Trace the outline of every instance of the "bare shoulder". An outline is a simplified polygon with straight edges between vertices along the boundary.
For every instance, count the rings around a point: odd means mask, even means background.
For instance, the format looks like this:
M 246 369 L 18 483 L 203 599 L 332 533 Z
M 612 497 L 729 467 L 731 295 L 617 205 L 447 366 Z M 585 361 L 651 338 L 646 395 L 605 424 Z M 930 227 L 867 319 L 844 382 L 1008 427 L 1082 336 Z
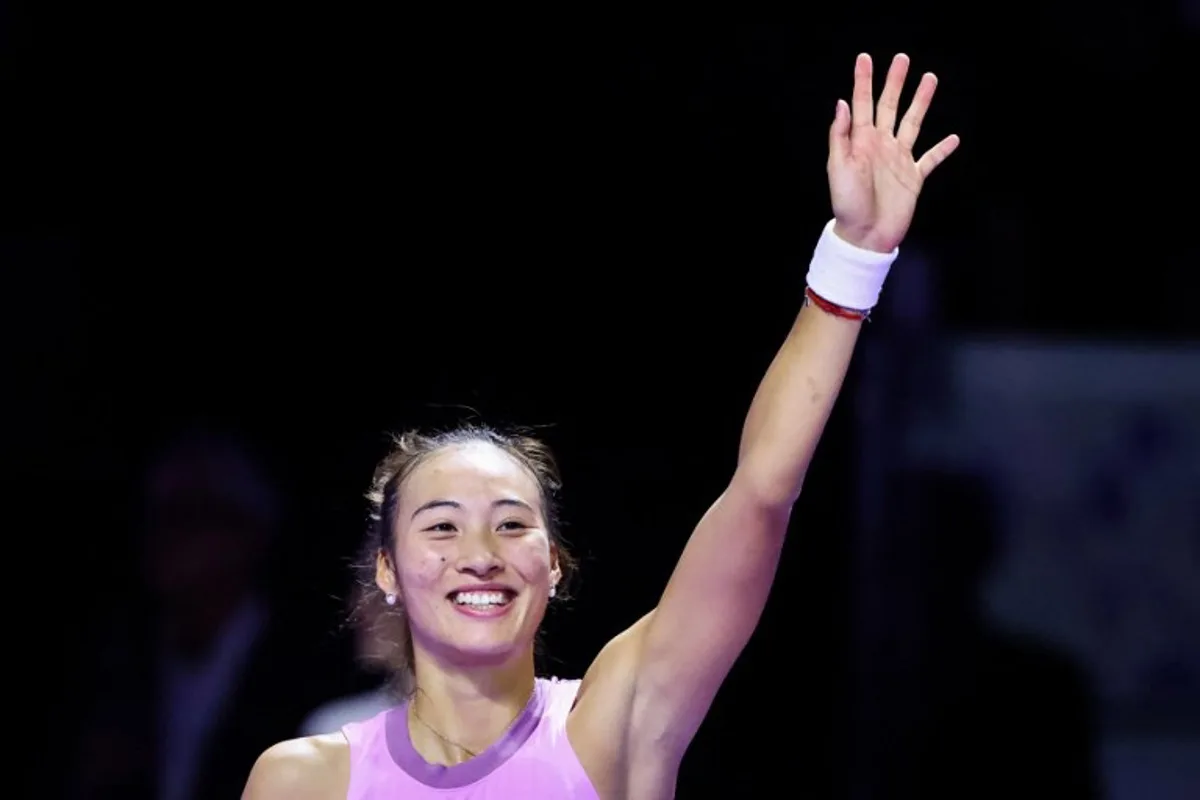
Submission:
M 574 707 L 567 721 L 567 738 L 589 777 L 602 796 L 620 796 L 624 793 L 628 770 L 629 735 L 636 681 L 636 669 L 639 657 L 642 633 L 652 615 L 647 615 L 610 641 L 600 652 L 589 668 L 581 684 Z
M 241 800 L 339 800 L 346 797 L 349 784 L 349 744 L 341 732 L 280 742 L 264 751 L 254 764 Z
M 614 704 L 623 705 L 619 700 L 632 698 L 641 641 L 645 629 L 653 616 L 651 612 L 610 640 L 592 662 L 581 684 L 572 716 L 581 711 L 587 716 L 591 706 L 595 705 L 597 710 L 606 710 Z

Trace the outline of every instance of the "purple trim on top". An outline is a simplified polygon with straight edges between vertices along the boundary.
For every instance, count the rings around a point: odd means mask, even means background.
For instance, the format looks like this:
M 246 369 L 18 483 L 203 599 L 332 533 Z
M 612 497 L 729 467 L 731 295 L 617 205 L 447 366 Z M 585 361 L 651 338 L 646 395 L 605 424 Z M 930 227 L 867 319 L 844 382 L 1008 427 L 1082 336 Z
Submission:
M 483 779 L 513 756 L 535 731 L 543 715 L 547 701 L 547 690 L 545 680 L 537 679 L 530 701 L 501 737 L 487 749 L 472 759 L 456 765 L 438 765 L 427 762 L 416 750 L 412 743 L 408 726 L 407 703 L 389 710 L 385 719 L 385 736 L 389 753 L 396 765 L 414 779 L 427 786 L 440 789 L 461 788 Z

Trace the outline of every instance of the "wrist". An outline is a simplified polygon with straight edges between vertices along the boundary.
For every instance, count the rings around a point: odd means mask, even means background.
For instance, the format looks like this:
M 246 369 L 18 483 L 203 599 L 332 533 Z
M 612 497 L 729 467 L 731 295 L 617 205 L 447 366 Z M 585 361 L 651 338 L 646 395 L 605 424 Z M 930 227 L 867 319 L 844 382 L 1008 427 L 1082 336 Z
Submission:
M 895 249 L 895 245 L 884 241 L 876 235 L 874 231 L 868 228 L 856 228 L 852 226 L 844 225 L 841 221 L 835 220 L 833 228 L 833 233 L 846 243 L 863 250 L 881 254 L 890 253 Z
M 806 279 L 808 288 L 825 301 L 841 308 L 860 312 L 865 316 L 876 304 L 888 273 L 898 254 L 898 249 L 894 248 L 889 252 L 874 251 L 844 239 L 836 233 L 837 223 L 832 221 L 826 225 L 816 246 Z

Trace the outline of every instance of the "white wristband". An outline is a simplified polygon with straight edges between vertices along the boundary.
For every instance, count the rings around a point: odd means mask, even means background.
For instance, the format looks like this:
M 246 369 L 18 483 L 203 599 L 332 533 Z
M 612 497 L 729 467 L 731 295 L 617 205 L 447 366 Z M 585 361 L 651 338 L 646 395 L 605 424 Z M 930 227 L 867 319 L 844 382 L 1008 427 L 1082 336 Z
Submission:
M 831 220 L 825 227 L 815 249 L 806 280 L 808 287 L 823 299 L 843 308 L 867 312 L 877 304 L 883 285 L 891 266 L 898 256 L 898 247 L 887 254 L 869 251 L 847 243 L 833 232 L 835 221 Z

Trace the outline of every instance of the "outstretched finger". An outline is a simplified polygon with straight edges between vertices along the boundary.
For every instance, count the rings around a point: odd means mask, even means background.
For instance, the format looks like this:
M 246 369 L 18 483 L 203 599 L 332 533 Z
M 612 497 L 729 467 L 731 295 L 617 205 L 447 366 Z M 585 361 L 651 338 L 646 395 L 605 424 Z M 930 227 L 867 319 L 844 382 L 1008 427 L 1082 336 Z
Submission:
M 893 58 L 880 98 L 875 118 L 876 127 L 889 133 L 894 133 L 900 98 L 909 65 L 909 59 L 906 54 L 900 53 Z
M 897 134 L 897 141 L 911 151 L 919 134 L 925 116 L 937 87 L 937 77 L 931 73 L 926 73 L 922 78 L 918 86 L 911 103 L 900 124 Z
M 858 54 L 855 65 L 855 77 L 852 98 L 852 128 L 857 131 L 873 125 L 873 71 L 872 60 L 868 54 Z
M 957 149 L 960 143 L 960 138 L 956 135 L 950 135 L 926 152 L 917 163 L 917 167 L 922 179 L 926 178 Z
M 829 158 L 831 162 L 839 162 L 845 159 L 850 149 L 850 111 L 845 101 L 840 99 L 836 102 L 835 116 L 830 128 L 829 137 Z

